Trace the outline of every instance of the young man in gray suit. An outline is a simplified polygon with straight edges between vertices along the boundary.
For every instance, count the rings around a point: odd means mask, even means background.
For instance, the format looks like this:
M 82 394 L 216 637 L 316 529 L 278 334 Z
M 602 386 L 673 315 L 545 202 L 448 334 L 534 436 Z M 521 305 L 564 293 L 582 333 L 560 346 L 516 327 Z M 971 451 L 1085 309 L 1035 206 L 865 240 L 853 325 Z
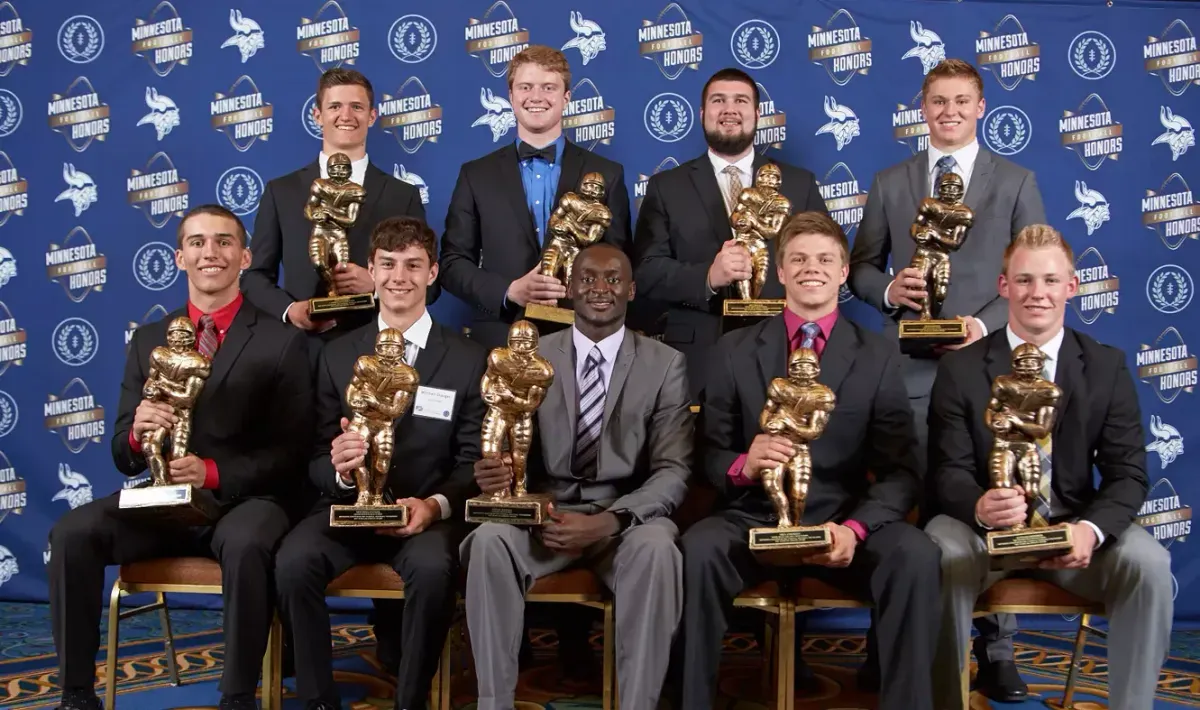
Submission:
M 486 522 L 473 531 L 459 548 L 467 573 L 466 610 L 478 677 L 478 710 L 513 710 L 525 593 L 539 577 L 582 563 L 592 567 L 617 598 L 616 635 L 620 701 L 622 710 L 655 710 L 682 607 L 682 557 L 677 545 L 678 530 L 669 517 L 685 497 L 693 447 L 693 423 L 684 355 L 624 327 L 627 305 L 635 293 L 630 262 L 621 249 L 601 242 L 582 251 L 575 262 L 569 290 L 575 309 L 575 325 L 541 338 L 539 352 L 554 367 L 555 377 L 537 413 L 529 480 L 530 491 L 553 493 L 552 521 L 538 529 Z M 475 479 L 482 491 L 489 494 L 512 484 L 511 467 L 493 459 L 480 459 L 475 465 Z
M 968 327 L 968 344 L 1006 326 L 1007 306 L 993 289 L 1002 255 L 1014 236 L 1026 225 L 1045 222 L 1045 209 L 1033 172 L 980 148 L 976 135 L 977 123 L 986 113 L 982 78 L 972 64 L 949 58 L 927 72 L 922 89 L 922 107 L 929 132 L 930 148 L 878 173 L 872 186 L 851 254 L 849 285 L 853 294 L 885 314 L 885 335 L 897 339 L 898 321 L 918 316 L 925 284 L 917 269 L 909 267 L 916 246 L 909 234 L 921 200 L 931 194 L 942 174 L 952 171 L 962 177 L 966 189 L 964 203 L 974 211 L 974 223 L 960 249 L 951 254 L 951 283 L 942 308 L 943 317 L 964 316 Z M 982 616 L 976 623 L 981 635 L 976 647 L 982 691 L 996 701 L 1020 701 L 1028 692 L 1013 663 L 1012 635 L 1018 630 L 1013 615 Z M 929 399 L 940 351 L 929 357 L 903 357 L 904 377 L 913 410 L 922 465 L 925 458 Z M 921 518 L 927 522 L 935 513 L 936 498 L 926 489 Z M 896 276 L 888 272 L 889 256 Z

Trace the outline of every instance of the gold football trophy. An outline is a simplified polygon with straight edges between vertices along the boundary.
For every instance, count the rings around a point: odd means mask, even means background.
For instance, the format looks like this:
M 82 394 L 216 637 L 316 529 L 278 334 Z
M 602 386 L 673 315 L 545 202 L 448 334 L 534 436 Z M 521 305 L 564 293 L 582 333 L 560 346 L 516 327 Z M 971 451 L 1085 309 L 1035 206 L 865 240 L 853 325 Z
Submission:
M 327 291 L 327 297 L 317 297 L 309 299 L 309 316 L 313 319 L 329 318 L 343 311 L 375 309 L 375 297 L 373 293 L 353 294 L 339 294 L 332 274 L 337 264 L 350 264 L 350 251 L 347 233 L 357 220 L 366 193 L 363 187 L 351 181 L 352 168 L 350 158 L 345 153 L 334 153 L 327 160 L 327 178 L 317 178 L 311 185 L 309 197 L 304 209 L 305 216 L 313 225 L 309 241 L 309 260 L 319 272 Z
M 530 321 L 519 320 L 510 327 L 507 347 L 494 348 L 489 355 L 487 368 L 481 382 L 481 395 L 487 409 L 482 426 L 482 457 L 492 459 L 501 459 L 512 468 L 514 488 L 478 496 L 467 501 L 465 519 L 469 522 L 494 522 L 521 525 L 542 525 L 548 518 L 548 508 L 553 498 L 545 494 L 532 494 L 527 491 L 526 468 L 533 432 L 533 414 L 541 403 L 554 378 L 554 367 L 537 353 L 539 336 L 536 329 Z M 506 442 L 509 450 L 504 452 Z
M 168 462 L 187 456 L 192 430 L 193 409 L 211 371 L 210 360 L 196 350 L 196 335 L 194 323 L 187 317 L 177 317 L 167 327 L 167 345 L 154 347 L 150 356 L 150 370 L 142 391 L 143 398 L 169 405 L 178 419 L 171 429 L 156 427 L 143 433 L 139 441 L 151 476 L 151 486 L 121 490 L 118 507 L 123 510 L 162 514 L 184 524 L 207 524 L 218 518 L 219 507 L 211 493 L 186 484 L 170 484 Z
M 354 471 L 357 499 L 353 505 L 332 505 L 330 511 L 330 527 L 405 527 L 408 522 L 408 507 L 396 504 L 383 504 L 383 492 L 390 469 L 394 448 L 394 425 L 408 410 L 420 382 L 417 370 L 404 362 L 406 343 L 400 330 L 386 327 L 377 334 L 374 354 L 361 355 L 355 362 L 353 376 L 345 391 L 346 402 L 353 413 L 347 430 L 359 434 L 366 442 L 368 451 L 363 461 Z
M 612 212 L 604 203 L 606 185 L 602 174 L 594 172 L 583 175 L 578 192 L 566 192 L 551 215 L 547 225 L 547 242 L 541 257 L 539 273 L 546 276 L 559 277 L 565 286 L 569 286 L 575 258 L 582 249 L 598 241 L 611 224 Z M 574 311 L 569 308 L 530 303 L 525 309 L 525 317 L 535 320 L 569 324 L 574 323 Z
M 993 382 L 990 400 L 985 415 L 985 424 L 995 437 L 989 460 L 989 474 L 993 488 L 1023 487 L 1028 506 L 1028 519 L 1004 531 L 990 531 L 987 536 L 988 552 L 995 557 L 1020 555 L 1016 560 L 996 560 L 998 567 L 1024 566 L 1045 558 L 1068 553 L 1072 547 L 1071 529 L 1065 524 L 1049 525 L 1046 516 L 1037 512 L 1042 474 L 1042 465 L 1037 442 L 1053 430 L 1057 407 L 1061 399 L 1061 389 L 1041 375 L 1045 357 L 1041 350 L 1029 343 L 1022 343 L 1012 352 L 1012 374 L 999 376 Z
M 794 444 L 794 454 L 786 465 L 780 464 L 761 471 L 762 485 L 774 507 L 778 522 L 776 527 L 751 528 L 749 535 L 751 551 L 788 551 L 819 552 L 832 546 L 832 539 L 829 528 L 822 526 L 801 526 L 812 474 L 812 461 L 809 443 L 821 436 L 836 403 L 836 396 L 830 388 L 817 381 L 820 371 L 817 354 L 809 348 L 796 348 L 788 359 L 788 376 L 773 379 L 768 388 L 767 399 L 760 416 L 760 425 L 764 433 L 788 438 Z
M 781 169 L 775 164 L 766 164 L 757 169 L 754 186 L 742 189 L 730 217 L 735 240 L 746 248 L 751 258 L 752 276 L 748 279 L 735 281 L 738 298 L 724 300 L 723 313 L 725 317 L 760 318 L 773 316 L 783 312 L 784 299 L 760 299 L 770 265 L 769 241 L 777 238 L 792 211 L 791 202 L 778 191 L 782 181 Z
M 962 318 L 939 319 L 940 311 L 949 289 L 951 272 L 950 253 L 961 248 L 974 221 L 974 212 L 963 203 L 964 188 L 961 176 L 953 172 L 945 172 L 940 179 L 937 188 L 937 198 L 927 197 L 922 200 L 916 217 L 910 229 L 910 235 L 917 245 L 910 266 L 918 270 L 925 282 L 925 292 L 921 298 L 921 311 L 917 319 L 901 320 L 899 324 L 900 349 L 907 354 L 923 353 L 935 346 L 965 343 L 968 336 L 966 321 Z

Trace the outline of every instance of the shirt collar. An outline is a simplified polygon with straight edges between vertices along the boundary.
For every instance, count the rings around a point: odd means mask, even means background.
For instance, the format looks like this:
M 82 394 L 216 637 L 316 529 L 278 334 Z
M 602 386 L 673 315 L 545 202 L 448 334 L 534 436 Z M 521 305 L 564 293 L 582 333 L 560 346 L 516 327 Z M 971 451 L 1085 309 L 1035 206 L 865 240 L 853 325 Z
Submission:
M 752 149 L 744 156 L 735 162 L 731 163 L 725 159 L 717 155 L 709 148 L 707 155 L 715 171 L 719 174 L 729 165 L 734 165 L 745 175 L 749 175 L 753 181 L 753 163 L 756 152 Z
M 369 160 L 369 155 L 365 153 L 362 159 L 351 161 L 352 174 L 356 175 L 364 173 Z M 329 156 L 322 151 L 319 154 L 319 165 L 321 176 L 328 179 L 327 168 L 327 163 Z
M 428 310 L 425 310 L 417 320 L 404 331 L 403 336 L 406 343 L 414 343 L 423 351 L 426 347 L 433 322 Z M 381 312 L 377 318 L 378 327 L 381 331 L 390 327 L 385 322 Z
M 959 168 L 954 172 L 959 172 L 965 176 L 970 174 L 979 152 L 979 144 L 977 140 L 973 140 L 972 142 L 950 153 L 943 152 L 930 144 L 928 150 L 928 165 L 927 170 L 931 173 L 936 169 L 936 165 L 939 159 L 947 155 L 953 156 Z
M 619 349 L 625 336 L 626 329 L 624 325 L 612 334 L 602 339 L 599 343 L 595 343 L 579 331 L 577 327 L 572 326 L 572 337 L 577 356 L 577 362 L 586 362 L 586 358 L 594 346 L 598 346 L 607 363 L 614 363 Z
M 228 304 L 210 313 L 218 333 L 225 333 L 231 325 L 244 300 L 240 290 L 235 299 Z M 187 306 L 189 317 L 198 327 L 200 318 L 205 314 L 189 300 Z
M 1046 355 L 1046 361 L 1045 366 L 1051 366 L 1057 362 L 1059 356 L 1059 352 L 1065 335 L 1065 327 L 1063 327 L 1046 343 L 1038 348 Z M 1020 345 L 1026 342 L 1017 335 L 1009 323 L 1006 327 L 1007 339 L 1011 350 L 1015 350 Z
M 789 309 L 785 308 L 783 313 L 785 326 L 789 339 L 789 343 L 793 341 L 803 325 L 807 321 Z M 820 328 L 818 336 L 824 338 L 826 342 L 838 318 L 839 311 L 836 307 L 829 313 L 815 321 Z
M 551 144 L 555 146 L 555 159 L 554 164 L 556 165 L 561 162 L 563 152 L 565 144 L 565 134 L 560 134 L 558 138 Z M 527 143 L 520 138 L 518 137 L 513 145 L 519 146 L 523 143 Z M 528 144 L 536 148 L 543 148 L 546 146 L 537 146 L 529 142 Z

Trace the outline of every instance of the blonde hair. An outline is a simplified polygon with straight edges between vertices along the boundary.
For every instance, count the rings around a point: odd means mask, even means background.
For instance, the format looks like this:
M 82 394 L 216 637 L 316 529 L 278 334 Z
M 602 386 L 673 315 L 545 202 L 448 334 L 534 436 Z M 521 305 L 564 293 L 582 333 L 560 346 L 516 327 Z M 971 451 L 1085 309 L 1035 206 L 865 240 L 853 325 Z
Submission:
M 984 87 L 982 77 L 973 65 L 960 59 L 950 58 L 942 61 L 929 71 L 924 80 L 921 93 L 923 102 L 934 80 L 946 78 L 967 78 L 975 85 L 981 98 L 983 97 L 983 91 Z
M 792 216 L 782 229 L 778 239 L 777 254 L 783 255 L 789 241 L 796 236 L 804 234 L 817 234 L 831 237 L 838 243 L 844 263 L 849 263 L 849 248 L 848 241 L 840 225 L 825 213 L 817 211 L 799 212 Z
M 1012 256 L 1018 248 L 1034 249 L 1049 248 L 1057 248 L 1061 250 L 1074 269 L 1075 259 L 1073 250 L 1059 231 L 1046 224 L 1034 224 L 1023 227 L 1006 248 L 1003 255 L 1002 273 L 1007 275 L 1010 262 Z
M 564 91 L 570 91 L 571 72 L 568 61 L 564 53 L 551 47 L 542 45 L 531 45 L 519 53 L 510 61 L 507 72 L 507 81 L 510 92 L 512 90 L 515 76 L 518 68 L 526 64 L 534 64 L 547 71 L 559 73 L 562 77 L 564 84 Z

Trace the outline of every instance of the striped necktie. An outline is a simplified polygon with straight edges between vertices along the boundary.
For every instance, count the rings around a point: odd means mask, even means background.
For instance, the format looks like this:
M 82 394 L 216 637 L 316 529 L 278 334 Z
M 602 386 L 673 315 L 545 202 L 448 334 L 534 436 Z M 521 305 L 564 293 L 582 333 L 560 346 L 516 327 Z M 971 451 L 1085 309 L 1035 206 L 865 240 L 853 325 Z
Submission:
M 574 476 L 579 479 L 594 480 L 597 472 L 599 442 L 603 418 L 605 394 L 600 368 L 605 359 L 598 346 L 593 346 L 585 364 L 582 382 L 580 387 L 577 432 L 573 472 Z
M 943 175 L 948 172 L 956 172 L 957 164 L 955 158 L 951 155 L 945 155 L 938 160 L 935 166 L 935 170 L 931 184 L 931 195 L 936 197 L 938 192 L 938 185 Z
M 210 314 L 203 314 L 199 320 L 199 327 L 200 331 L 198 339 L 198 351 L 207 358 L 211 360 L 215 354 L 219 344 L 214 320 Z
M 732 215 L 736 207 L 739 196 L 743 186 L 739 169 L 733 165 L 729 165 L 721 171 L 726 175 L 726 184 L 724 192 L 725 201 L 726 201 L 727 214 Z
M 809 321 L 803 324 L 793 337 L 793 350 L 799 348 L 815 349 L 815 343 L 816 339 L 822 332 L 820 327 L 817 323 Z
M 1052 491 L 1051 487 L 1052 477 L 1052 435 L 1048 432 L 1046 436 L 1038 439 L 1036 443 L 1041 471 L 1038 490 L 1032 518 L 1032 527 L 1048 526 L 1052 515 Z M 1049 370 L 1049 362 L 1047 358 L 1047 365 L 1042 374 L 1043 378 L 1049 380 L 1053 379 Z

